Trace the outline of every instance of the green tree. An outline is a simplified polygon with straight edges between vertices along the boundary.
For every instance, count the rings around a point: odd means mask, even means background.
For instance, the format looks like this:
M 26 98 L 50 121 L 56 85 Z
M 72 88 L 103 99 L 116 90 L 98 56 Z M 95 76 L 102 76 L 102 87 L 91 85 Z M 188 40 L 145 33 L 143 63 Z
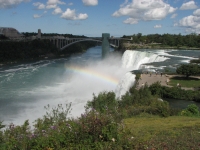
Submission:
M 179 74 L 186 75 L 187 78 L 192 75 L 196 75 L 200 74 L 200 66 L 196 64 L 182 64 L 181 66 L 177 68 L 176 72 Z

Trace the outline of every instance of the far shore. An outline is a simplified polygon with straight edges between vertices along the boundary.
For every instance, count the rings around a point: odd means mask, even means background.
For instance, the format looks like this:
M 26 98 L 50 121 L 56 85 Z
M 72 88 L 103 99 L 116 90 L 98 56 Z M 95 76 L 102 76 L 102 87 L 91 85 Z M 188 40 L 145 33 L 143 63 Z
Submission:
M 192 47 L 178 46 L 172 47 L 174 46 L 168 46 L 162 45 L 156 44 L 158 45 L 154 44 L 136 44 L 124 43 L 123 45 L 125 49 L 137 49 L 135 50 L 140 49 L 170 49 L 185 50 L 200 50 L 200 48 L 198 47 Z

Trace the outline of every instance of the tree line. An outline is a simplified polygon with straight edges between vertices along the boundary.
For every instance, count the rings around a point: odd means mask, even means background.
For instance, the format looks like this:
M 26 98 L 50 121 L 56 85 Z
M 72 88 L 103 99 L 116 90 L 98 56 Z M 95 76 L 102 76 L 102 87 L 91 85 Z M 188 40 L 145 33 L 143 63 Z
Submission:
M 48 36 L 53 36 L 51 37 L 56 36 L 61 36 L 71 38 L 84 38 L 87 36 L 81 35 L 76 35 L 70 34 L 66 34 L 52 33 L 41 33 L 41 36 L 45 36 L 43 37 Z M 26 37 L 35 36 L 39 33 L 33 32 L 23 32 L 20 34 L 22 34 Z
M 156 34 L 142 35 L 142 33 L 137 33 L 139 34 L 135 34 L 128 36 L 124 35 L 123 38 L 132 38 L 131 44 L 132 43 L 152 44 L 150 43 L 159 44 L 165 46 L 181 47 L 183 46 L 190 47 L 194 47 L 199 48 L 200 46 L 200 35 L 194 33 L 186 35 L 176 34 Z
M 10 62 L 27 60 L 34 59 L 41 59 L 45 57 L 58 57 L 61 55 L 69 55 L 73 53 L 83 52 L 84 51 L 91 47 L 95 46 L 97 44 L 94 42 L 90 42 L 88 41 L 74 44 L 62 51 L 59 50 L 54 44 L 49 41 L 51 40 L 41 40 L 35 39 L 37 40 L 27 41 L 12 41 L 4 40 L 0 41 L 0 63 L 6 63 Z

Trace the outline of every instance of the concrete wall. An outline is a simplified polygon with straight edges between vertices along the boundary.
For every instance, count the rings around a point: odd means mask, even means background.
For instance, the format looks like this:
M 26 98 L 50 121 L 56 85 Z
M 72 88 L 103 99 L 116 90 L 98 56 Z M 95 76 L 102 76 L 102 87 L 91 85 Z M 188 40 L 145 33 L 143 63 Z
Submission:
M 108 56 L 110 49 L 109 41 L 110 35 L 109 33 L 102 33 L 102 58 L 106 58 L 104 57 Z

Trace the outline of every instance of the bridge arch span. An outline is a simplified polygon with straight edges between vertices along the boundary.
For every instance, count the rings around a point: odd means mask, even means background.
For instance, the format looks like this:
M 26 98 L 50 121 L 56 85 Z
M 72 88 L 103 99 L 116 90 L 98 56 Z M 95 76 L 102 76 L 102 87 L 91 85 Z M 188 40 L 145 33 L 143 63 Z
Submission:
M 81 42 L 88 41 L 101 42 L 102 44 L 102 41 L 101 40 L 91 39 L 80 39 L 82 40 L 74 41 L 73 42 L 66 45 L 59 49 L 61 50 L 61 51 L 70 46 L 76 43 Z M 115 45 L 110 43 L 110 46 L 114 47 L 118 47 Z

